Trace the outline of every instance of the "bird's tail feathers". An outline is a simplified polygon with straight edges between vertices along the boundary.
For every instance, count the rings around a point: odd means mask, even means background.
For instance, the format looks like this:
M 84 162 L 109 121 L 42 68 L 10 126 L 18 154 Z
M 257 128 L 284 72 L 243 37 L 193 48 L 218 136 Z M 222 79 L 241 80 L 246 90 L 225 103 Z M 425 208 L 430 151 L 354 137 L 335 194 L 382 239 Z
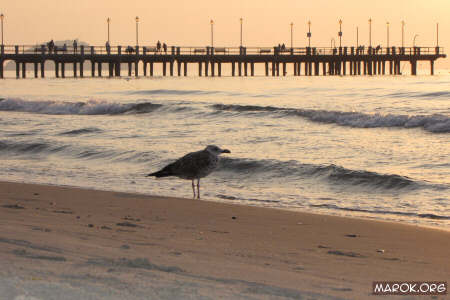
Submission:
M 165 177 L 172 176 L 171 172 L 170 172 L 167 170 L 164 169 L 153 173 L 148 174 L 146 177 L 150 177 L 153 176 L 158 178 L 163 177 Z

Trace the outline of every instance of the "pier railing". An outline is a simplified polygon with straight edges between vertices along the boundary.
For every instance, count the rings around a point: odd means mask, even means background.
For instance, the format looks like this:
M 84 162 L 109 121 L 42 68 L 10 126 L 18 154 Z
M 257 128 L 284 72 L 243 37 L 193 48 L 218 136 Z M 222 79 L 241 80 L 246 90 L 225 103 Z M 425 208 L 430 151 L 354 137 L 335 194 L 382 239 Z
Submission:
M 296 47 L 292 48 L 288 47 L 220 47 L 170 46 L 166 48 L 158 48 L 155 46 L 93 46 L 55 46 L 51 49 L 46 45 L 4 45 L 0 47 L 0 55 L 36 54 L 75 55 L 83 54 L 86 55 L 183 55 L 341 55 L 345 56 L 366 55 L 408 55 L 412 56 L 417 55 L 436 55 L 445 53 L 443 47 L 372 47 L 363 46 L 355 47 Z

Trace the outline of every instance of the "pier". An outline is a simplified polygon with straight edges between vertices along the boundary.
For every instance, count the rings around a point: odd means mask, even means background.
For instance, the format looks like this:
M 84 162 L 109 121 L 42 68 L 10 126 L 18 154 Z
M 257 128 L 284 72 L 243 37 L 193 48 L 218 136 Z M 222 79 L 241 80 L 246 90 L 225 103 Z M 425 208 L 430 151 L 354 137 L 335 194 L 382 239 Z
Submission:
M 45 64 L 51 61 L 55 64 L 55 77 L 66 78 L 66 65 L 72 65 L 73 77 L 100 77 L 141 76 L 140 69 L 143 76 L 154 76 L 154 64 L 162 64 L 162 76 L 188 76 L 188 64 L 198 64 L 198 76 L 223 76 L 222 67 L 225 63 L 231 65 L 231 76 L 255 76 L 255 64 L 264 64 L 264 76 L 286 76 L 291 69 L 294 76 L 309 76 L 350 75 L 354 76 L 369 75 L 401 75 L 401 62 L 410 63 L 411 75 L 417 75 L 417 64 L 421 61 L 426 61 L 430 63 L 430 74 L 434 75 L 434 63 L 437 59 L 446 57 L 442 47 L 349 47 L 320 48 L 314 47 L 281 48 L 281 47 L 184 47 L 173 46 L 168 47 L 166 51 L 162 51 L 152 46 L 120 46 L 108 47 L 100 46 L 58 47 L 50 50 L 44 45 L 16 45 L 12 46 L 0 45 L 0 78 L 4 78 L 4 63 L 10 61 L 14 61 L 16 66 L 16 78 L 26 78 L 27 65 L 34 65 L 34 78 L 45 78 Z M 122 64 L 127 65 L 127 74 L 122 74 Z M 90 70 L 84 70 L 85 62 L 90 62 Z M 101 69 L 106 65 L 107 70 Z

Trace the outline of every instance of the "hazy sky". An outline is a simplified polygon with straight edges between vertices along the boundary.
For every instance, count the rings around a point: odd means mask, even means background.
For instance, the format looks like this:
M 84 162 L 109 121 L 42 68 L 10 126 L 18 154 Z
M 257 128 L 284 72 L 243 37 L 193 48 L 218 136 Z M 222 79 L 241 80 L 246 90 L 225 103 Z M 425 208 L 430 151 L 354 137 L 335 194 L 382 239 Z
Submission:
M 305 46 L 307 42 L 306 34 L 308 19 L 312 22 L 312 46 L 329 46 L 333 37 L 338 44 L 339 19 L 343 20 L 343 45 L 356 45 L 356 29 L 358 25 L 360 44 L 368 44 L 369 27 L 367 19 L 372 18 L 372 44 L 385 46 L 387 37 L 386 22 L 390 22 L 390 45 L 401 45 L 401 20 L 405 20 L 405 46 L 411 46 L 414 35 L 418 34 L 416 45 L 436 47 L 436 23 L 439 22 L 440 46 L 444 46 L 447 53 L 450 48 L 450 0 L 340 0 L 316 0 L 312 1 L 288 0 L 156 0 L 1 0 L 0 11 L 5 15 L 4 26 L 5 44 L 30 44 L 50 40 L 78 39 L 96 45 L 104 45 L 107 38 L 107 17 L 111 17 L 111 44 L 135 45 L 135 17 L 139 15 L 139 45 L 152 45 L 159 41 L 182 46 L 205 46 L 210 44 L 210 20 L 214 19 L 214 45 L 219 46 L 238 46 L 240 32 L 239 17 L 243 18 L 244 44 L 248 46 L 272 46 L 279 43 L 290 45 L 290 23 L 294 22 L 294 46 Z M 450 59 L 440 62 L 437 67 L 450 67 Z

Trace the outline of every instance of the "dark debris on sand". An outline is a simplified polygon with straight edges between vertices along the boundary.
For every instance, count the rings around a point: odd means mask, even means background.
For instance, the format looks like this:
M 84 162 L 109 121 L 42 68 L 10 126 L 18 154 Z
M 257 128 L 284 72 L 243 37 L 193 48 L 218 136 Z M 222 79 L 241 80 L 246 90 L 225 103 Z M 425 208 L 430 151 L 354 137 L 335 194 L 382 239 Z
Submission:
M 175 266 L 171 266 L 157 265 L 150 262 L 145 258 L 137 258 L 133 259 L 121 258 L 116 260 L 105 258 L 97 258 L 93 259 L 88 259 L 87 264 L 94 265 L 105 266 L 103 267 L 114 268 L 120 267 L 129 268 L 133 268 L 150 270 L 154 270 L 171 273 L 182 273 L 185 271 L 180 268 Z
M 344 236 L 354 238 L 359 237 L 357 234 L 347 234 Z
M 331 250 L 326 253 L 336 255 L 342 256 L 351 257 L 361 258 L 363 258 L 366 257 L 362 255 L 354 252 L 346 252 L 338 250 Z
M 22 206 L 17 204 L 5 204 L 7 205 L 3 205 L 1 206 L 5 208 L 16 209 L 24 209 L 26 208 Z
M 66 261 L 66 258 L 62 256 L 54 256 L 42 255 L 34 254 L 29 252 L 24 249 L 16 249 L 11 252 L 17 256 L 33 259 L 37 259 L 46 260 L 63 262 Z
M 121 222 L 116 224 L 117 226 L 132 227 L 144 227 L 127 221 L 124 222 Z
M 137 222 L 142 221 L 138 218 L 134 218 L 128 215 L 124 217 L 123 220 L 130 221 L 135 221 Z

